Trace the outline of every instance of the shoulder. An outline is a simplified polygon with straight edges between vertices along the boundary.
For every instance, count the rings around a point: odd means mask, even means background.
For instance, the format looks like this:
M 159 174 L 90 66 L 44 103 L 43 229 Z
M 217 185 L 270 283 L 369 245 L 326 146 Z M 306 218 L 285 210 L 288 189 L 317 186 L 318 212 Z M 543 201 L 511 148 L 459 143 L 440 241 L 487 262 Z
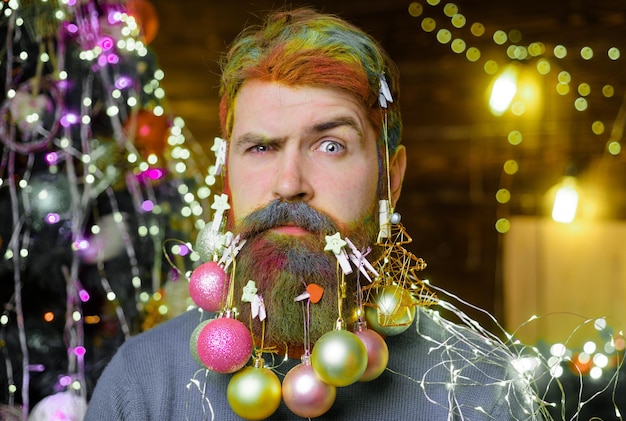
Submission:
M 98 380 L 88 408 L 87 420 L 130 419 L 173 419 L 169 416 L 177 411 L 183 412 L 180 406 L 184 405 L 186 385 L 199 368 L 189 349 L 189 343 L 192 332 L 203 318 L 208 318 L 208 314 L 203 315 L 197 310 L 191 310 L 183 314 L 160 324 L 149 330 L 128 339 L 117 351 Z
M 128 339 L 122 344 L 108 365 L 106 369 L 123 371 L 126 375 L 151 370 L 156 366 L 168 367 L 174 364 L 180 364 L 192 358 L 189 350 L 189 343 L 192 332 L 202 319 L 208 317 L 197 310 L 190 310 L 182 314 Z
M 111 362 L 115 367 L 127 369 L 127 374 L 132 372 L 136 375 L 147 374 L 155 370 L 163 376 L 182 371 L 189 372 L 198 368 L 197 364 L 190 351 L 190 341 L 192 333 L 202 320 L 207 319 L 212 315 L 193 309 L 126 340 L 117 352 Z M 155 374 L 150 374 L 151 378 Z
M 197 309 L 192 309 L 174 318 L 160 324 L 129 339 L 122 345 L 121 349 L 133 349 L 140 347 L 153 345 L 165 348 L 177 345 L 182 339 L 187 344 L 193 331 L 202 320 L 208 318 L 208 314 L 204 313 Z

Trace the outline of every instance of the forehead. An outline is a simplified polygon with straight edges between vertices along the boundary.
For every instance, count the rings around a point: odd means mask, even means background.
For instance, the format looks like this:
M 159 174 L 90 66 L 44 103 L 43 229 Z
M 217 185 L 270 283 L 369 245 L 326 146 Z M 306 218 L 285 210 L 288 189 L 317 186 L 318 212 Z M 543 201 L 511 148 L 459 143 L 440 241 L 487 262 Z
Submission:
M 233 131 L 232 135 L 259 125 L 268 129 L 287 129 L 291 127 L 306 124 L 321 124 L 326 120 L 339 119 L 355 121 L 355 127 L 365 134 L 373 133 L 373 129 L 368 119 L 366 111 L 359 102 L 350 95 L 342 91 L 331 89 L 306 86 L 291 87 L 280 83 L 251 80 L 245 83 L 240 90 L 233 105 Z

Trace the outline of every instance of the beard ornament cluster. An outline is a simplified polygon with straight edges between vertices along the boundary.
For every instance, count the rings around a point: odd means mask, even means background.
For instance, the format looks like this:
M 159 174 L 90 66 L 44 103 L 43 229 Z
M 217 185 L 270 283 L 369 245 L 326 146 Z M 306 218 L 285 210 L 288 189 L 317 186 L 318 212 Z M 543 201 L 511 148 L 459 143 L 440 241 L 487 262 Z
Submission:
M 323 299 L 332 301 L 333 295 L 325 295 L 321 286 L 303 279 L 304 291 L 293 299 L 304 307 L 304 351 L 300 363 L 288 371 L 281 383 L 271 367 L 265 367 L 264 352 L 275 352 L 275 348 L 264 348 L 265 324 L 265 308 L 254 281 L 250 280 L 242 289 L 241 303 L 251 304 L 249 327 L 237 319 L 238 311 L 233 305 L 236 281 L 236 256 L 246 242 L 228 233 L 222 234 L 225 211 L 229 209 L 228 195 L 216 196 L 211 208 L 215 211 L 212 223 L 208 224 L 199 232 L 196 244 L 197 252 L 205 262 L 192 271 L 189 286 L 190 294 L 196 305 L 204 311 L 219 313 L 216 318 L 200 323 L 191 335 L 190 346 L 191 354 L 205 369 L 226 374 L 234 373 L 228 384 L 226 393 L 229 404 L 236 414 L 246 419 L 257 420 L 269 417 L 276 411 L 282 401 L 296 415 L 307 418 L 315 418 L 327 412 L 334 404 L 338 387 L 345 387 L 357 382 L 375 380 L 385 371 L 389 357 L 389 351 L 383 338 L 376 330 L 368 329 L 368 323 L 365 319 L 370 308 L 375 310 L 375 322 L 370 324 L 384 332 L 391 325 L 409 325 L 413 320 L 417 301 L 408 290 L 416 284 L 398 283 L 412 269 L 406 267 L 406 261 L 413 261 L 397 240 L 406 237 L 395 235 L 389 224 L 400 220 L 395 214 L 389 216 L 388 205 L 382 205 L 384 226 L 376 244 L 385 247 L 384 257 L 372 264 L 365 258 L 370 250 L 361 251 L 347 238 L 342 238 L 339 232 L 327 236 L 324 251 L 331 252 L 337 260 L 337 318 L 334 329 L 320 336 L 312 347 L 309 332 L 311 320 L 311 305 L 315 305 Z M 357 320 L 351 332 L 347 329 L 343 316 L 343 302 L 347 298 L 345 276 L 353 273 L 353 265 L 356 269 Z M 261 345 L 256 346 L 251 323 L 257 316 L 262 324 Z M 215 154 L 223 154 L 225 146 L 216 139 Z M 361 287 L 358 280 L 362 277 L 370 283 L 367 289 Z M 379 295 L 370 294 L 365 303 L 363 293 L 381 291 Z M 404 258 L 404 263 L 395 260 Z
M 365 321 L 359 320 L 356 325 L 354 333 L 346 330 L 343 315 L 343 301 L 346 297 L 345 275 L 352 273 L 350 262 L 366 273 L 369 269 L 375 274 L 372 266 L 364 263 L 364 255 L 356 250 L 348 238 L 343 239 L 337 233 L 326 237 L 325 251 L 331 251 L 337 259 L 338 272 L 342 270 L 338 280 L 337 298 L 338 314 L 335 329 L 324 334 L 315 343 L 311 352 L 308 337 L 309 312 L 305 311 L 305 351 L 300 363 L 289 371 L 283 381 L 283 402 L 294 414 L 304 417 L 313 418 L 323 415 L 331 408 L 335 400 L 337 387 L 346 387 L 358 381 L 369 381 L 375 379 L 385 370 L 388 359 L 388 349 L 382 337 L 375 332 L 367 330 Z M 295 298 L 298 302 L 308 298 L 307 306 L 316 299 L 309 293 L 318 288 L 308 288 L 306 292 Z M 352 252 L 346 252 L 344 247 L 349 244 Z
M 226 274 L 220 266 L 216 264 L 210 265 L 208 270 L 204 267 L 207 263 L 197 268 L 190 278 L 195 280 L 190 283 L 190 293 L 195 303 L 204 310 L 214 311 L 217 304 L 227 301 L 218 317 L 206 323 L 202 323 L 193 333 L 190 343 L 192 353 L 207 369 L 221 373 L 233 373 L 243 368 L 250 358 L 252 350 L 252 338 L 250 332 L 244 323 L 236 319 L 237 314 L 236 309 L 232 308 L 232 300 L 224 299 L 224 290 L 230 290 L 230 283 Z M 200 269 L 202 273 L 211 272 L 205 276 L 193 276 Z M 209 295 L 211 300 L 206 299 Z
M 325 414 L 332 406 L 336 397 L 336 388 L 348 386 L 358 381 L 370 381 L 380 376 L 385 369 L 388 359 L 388 350 L 384 339 L 376 332 L 368 329 L 365 321 L 360 317 L 353 332 L 346 330 L 342 312 L 346 292 L 345 275 L 353 273 L 352 264 L 368 281 L 380 275 L 348 238 L 343 239 L 338 233 L 327 237 L 326 250 L 336 255 L 338 279 L 337 298 L 338 316 L 335 329 L 321 336 L 310 351 L 308 328 L 310 321 L 310 311 L 306 311 L 305 322 L 304 353 L 299 364 L 290 370 L 281 383 L 271 367 L 266 367 L 263 353 L 273 350 L 255 346 L 251 328 L 237 319 L 237 310 L 233 305 L 236 266 L 235 259 L 244 242 L 229 234 L 220 238 L 230 239 L 230 243 L 217 242 L 219 246 L 203 250 L 202 254 L 213 259 L 200 265 L 191 273 L 189 285 L 190 294 L 195 304 L 204 311 L 219 312 L 216 318 L 201 323 L 191 335 L 190 350 L 195 360 L 208 370 L 226 374 L 234 373 L 228 385 L 226 393 L 229 404 L 236 414 L 246 419 L 255 420 L 267 418 L 276 411 L 282 401 L 296 415 L 312 418 Z M 258 294 L 254 281 L 250 280 L 242 289 L 241 301 L 252 305 L 251 318 L 258 317 L 263 323 L 266 316 L 262 298 Z M 309 309 L 324 297 L 323 287 L 313 283 L 305 284 L 305 291 L 293 300 L 305 302 Z M 205 234 L 205 238 L 219 238 L 217 233 Z M 254 353 L 252 365 L 246 365 Z M 359 314 L 364 314 L 361 302 Z

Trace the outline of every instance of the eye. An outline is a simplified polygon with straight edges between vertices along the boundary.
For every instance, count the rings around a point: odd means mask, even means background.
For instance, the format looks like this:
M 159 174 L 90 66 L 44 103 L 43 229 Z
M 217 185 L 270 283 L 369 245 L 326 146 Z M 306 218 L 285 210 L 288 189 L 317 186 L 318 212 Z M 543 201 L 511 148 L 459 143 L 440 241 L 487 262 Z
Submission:
M 328 140 L 324 140 L 320 145 L 318 149 L 319 150 L 326 153 L 331 154 L 338 154 L 344 151 L 345 147 L 338 142 L 336 141 Z
M 271 146 L 267 144 L 257 144 L 255 145 L 250 147 L 246 150 L 247 152 L 256 153 L 262 153 L 267 152 L 271 150 Z

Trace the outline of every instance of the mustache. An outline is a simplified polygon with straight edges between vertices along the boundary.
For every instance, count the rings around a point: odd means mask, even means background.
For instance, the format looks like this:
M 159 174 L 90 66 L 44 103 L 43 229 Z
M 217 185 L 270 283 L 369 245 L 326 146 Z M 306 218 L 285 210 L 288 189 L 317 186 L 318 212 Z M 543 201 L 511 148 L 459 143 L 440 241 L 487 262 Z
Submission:
M 333 234 L 338 231 L 338 227 L 330 217 L 314 209 L 304 202 L 286 202 L 279 199 L 276 199 L 263 208 L 253 211 L 242 220 L 239 231 L 243 238 L 249 238 L 267 230 L 283 226 L 295 226 L 316 234 L 329 235 Z

